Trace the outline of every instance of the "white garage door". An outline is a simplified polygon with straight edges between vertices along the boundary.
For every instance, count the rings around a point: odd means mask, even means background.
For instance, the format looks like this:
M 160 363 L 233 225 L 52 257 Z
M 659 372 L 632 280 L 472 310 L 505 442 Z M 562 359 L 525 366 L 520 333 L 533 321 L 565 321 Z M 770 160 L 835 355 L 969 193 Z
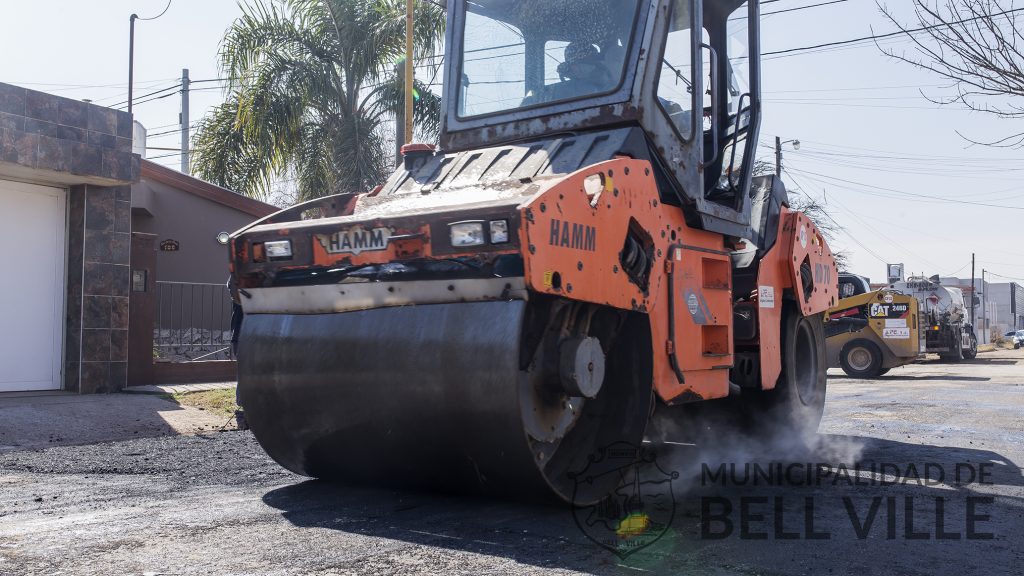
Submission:
M 65 190 L 0 180 L 0 246 L 5 256 L 0 269 L 0 392 L 61 389 L 61 362 L 62 358 L 65 249 Z

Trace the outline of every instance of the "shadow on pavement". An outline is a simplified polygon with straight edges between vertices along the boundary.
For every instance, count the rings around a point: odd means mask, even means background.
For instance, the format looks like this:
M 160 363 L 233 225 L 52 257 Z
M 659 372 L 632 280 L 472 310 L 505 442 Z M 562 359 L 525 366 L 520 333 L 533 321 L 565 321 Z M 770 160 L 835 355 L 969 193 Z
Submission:
M 884 376 L 877 376 L 869 379 L 872 380 L 887 380 L 891 381 L 906 380 L 934 380 L 951 381 L 974 382 L 986 382 L 992 379 L 982 376 L 957 376 L 949 374 L 938 374 L 934 376 L 921 376 L 910 374 L 887 374 Z M 866 378 L 858 378 L 854 376 L 848 376 L 844 374 L 828 374 L 828 380 L 862 380 Z
M 959 362 L 951 362 L 937 359 L 921 361 L 916 363 L 917 365 L 930 366 L 943 366 L 954 367 L 960 365 L 990 365 L 994 366 L 999 365 L 1019 365 L 1018 359 L 1010 358 L 988 358 L 978 357 L 974 359 L 964 359 Z M 1023 356 L 1019 360 L 1024 360 Z
M 875 438 L 818 434 L 810 447 L 781 449 L 736 443 L 721 452 L 701 452 L 695 445 L 663 445 L 656 448 L 659 463 L 678 472 L 674 519 L 664 537 L 623 561 L 586 538 L 574 522 L 570 508 L 397 491 L 312 480 L 271 490 L 262 499 L 293 525 L 341 531 L 466 552 L 498 556 L 534 566 L 600 572 L 626 567 L 656 572 L 729 567 L 721 573 L 765 569 L 777 574 L 804 573 L 824 560 L 848 573 L 861 569 L 884 574 L 918 573 L 929 561 L 936 565 L 932 573 L 944 573 L 968 555 L 981 554 L 986 567 L 1013 566 L 1019 536 L 1024 530 L 1021 468 L 1008 458 L 988 450 L 907 443 Z M 991 540 L 963 537 L 952 544 L 938 538 L 941 533 L 966 533 L 965 523 L 970 513 L 986 515 L 978 531 L 993 534 Z M 859 486 L 835 471 L 843 467 L 851 471 L 857 463 L 862 470 L 881 470 L 880 478 L 893 481 Z M 761 484 L 752 481 L 751 467 L 759 464 L 764 470 L 793 468 L 808 473 Z M 868 516 L 874 506 L 876 519 L 868 537 L 869 555 L 857 531 Z M 820 482 L 803 482 L 817 474 L 819 463 L 834 470 Z M 752 507 L 759 514 L 740 521 L 741 509 Z M 997 499 L 971 505 L 968 500 L 992 495 Z M 809 504 L 814 526 L 806 531 Z M 932 482 L 940 470 L 945 482 Z M 963 483 L 954 481 L 959 470 Z M 722 505 L 732 510 L 724 516 Z M 879 557 L 887 561 L 880 569 Z

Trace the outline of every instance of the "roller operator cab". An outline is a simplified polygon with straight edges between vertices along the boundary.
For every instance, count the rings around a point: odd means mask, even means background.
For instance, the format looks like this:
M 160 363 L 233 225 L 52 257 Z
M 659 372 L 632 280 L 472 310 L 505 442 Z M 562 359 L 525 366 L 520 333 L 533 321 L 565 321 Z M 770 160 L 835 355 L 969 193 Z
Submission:
M 232 268 L 245 314 L 239 344 L 239 394 L 250 425 L 265 450 L 285 468 L 310 476 L 503 495 L 541 492 L 580 504 L 594 502 L 615 489 L 618 475 L 601 473 L 593 456 L 611 445 L 639 446 L 653 412 L 738 395 L 749 424 L 781 427 L 788 433 L 816 429 L 825 397 L 824 312 L 837 301 L 837 275 L 831 252 L 811 220 L 789 208 L 781 181 L 751 176 L 760 115 L 757 2 L 675 0 L 481 0 L 449 3 L 441 146 L 407 145 L 403 164 L 374 192 L 336 195 L 287 209 L 232 235 Z

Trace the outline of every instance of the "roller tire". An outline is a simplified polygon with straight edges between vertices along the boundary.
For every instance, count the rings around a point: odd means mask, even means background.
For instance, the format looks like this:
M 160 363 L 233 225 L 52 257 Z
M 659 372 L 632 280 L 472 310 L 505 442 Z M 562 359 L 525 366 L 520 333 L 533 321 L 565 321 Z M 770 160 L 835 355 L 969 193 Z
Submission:
M 750 432 L 760 435 L 769 434 L 816 433 L 823 413 L 827 386 L 827 363 L 823 313 L 804 317 L 795 306 L 787 306 L 784 312 L 781 337 L 782 371 L 774 390 L 746 392 L 741 396 L 746 427 Z

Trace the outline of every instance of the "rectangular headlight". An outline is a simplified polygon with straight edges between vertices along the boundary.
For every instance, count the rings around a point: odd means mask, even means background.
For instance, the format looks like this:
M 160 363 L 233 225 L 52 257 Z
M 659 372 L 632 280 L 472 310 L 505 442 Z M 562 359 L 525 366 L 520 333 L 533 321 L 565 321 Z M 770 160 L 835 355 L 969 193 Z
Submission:
M 269 260 L 288 259 L 292 257 L 292 248 L 290 240 L 283 240 L 279 241 L 271 241 L 263 243 L 266 256 Z
M 484 236 L 484 223 L 481 221 L 469 221 L 450 224 L 450 233 L 451 245 L 454 247 L 465 247 L 482 245 L 485 243 Z
M 491 243 L 494 244 L 507 243 L 509 240 L 508 220 L 495 220 L 489 222 L 490 238 Z

